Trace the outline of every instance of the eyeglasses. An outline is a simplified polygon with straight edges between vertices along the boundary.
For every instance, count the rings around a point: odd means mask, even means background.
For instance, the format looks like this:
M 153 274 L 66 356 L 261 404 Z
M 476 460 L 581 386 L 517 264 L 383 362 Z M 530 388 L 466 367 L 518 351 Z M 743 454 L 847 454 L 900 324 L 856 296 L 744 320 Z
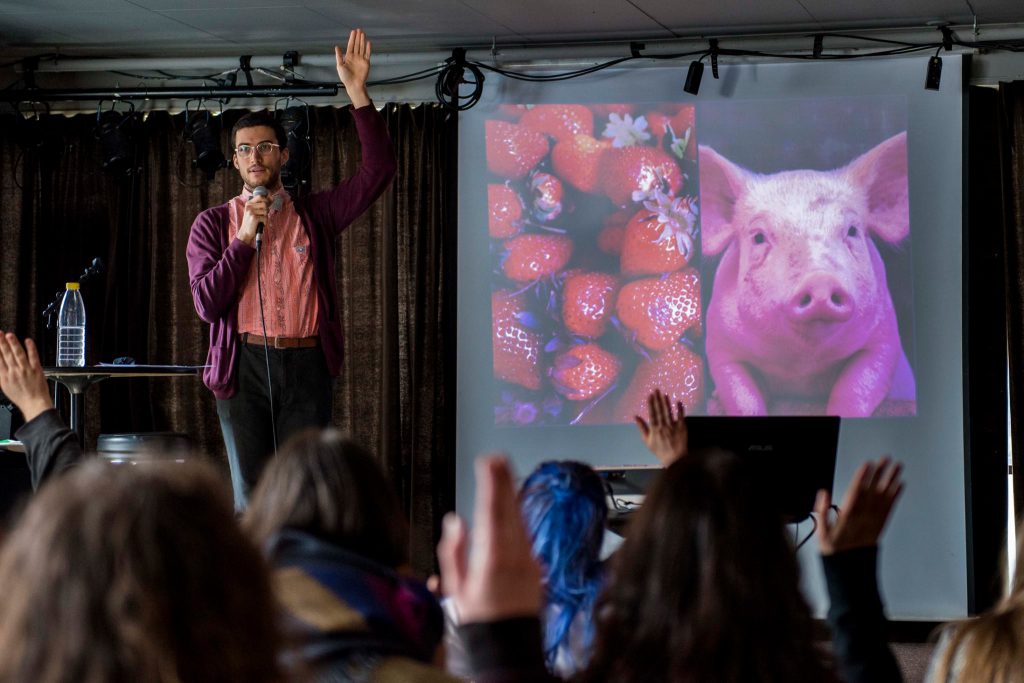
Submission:
M 236 154 L 242 157 L 248 157 L 252 156 L 253 152 L 258 152 L 261 156 L 265 156 L 269 154 L 276 148 L 281 148 L 278 144 L 266 141 L 254 145 L 242 144 L 238 145 L 234 150 Z

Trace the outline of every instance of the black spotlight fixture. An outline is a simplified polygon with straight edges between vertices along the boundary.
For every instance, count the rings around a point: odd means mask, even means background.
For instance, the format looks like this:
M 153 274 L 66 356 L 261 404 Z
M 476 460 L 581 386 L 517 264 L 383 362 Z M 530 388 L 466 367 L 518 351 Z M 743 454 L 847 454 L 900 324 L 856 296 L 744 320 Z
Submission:
M 59 132 L 59 128 L 49 125 L 50 117 L 50 111 L 48 103 L 27 103 L 24 110 L 20 102 L 15 107 L 14 125 L 15 129 L 14 140 L 24 153 L 33 154 L 36 158 L 52 161 L 60 157 L 65 149 L 65 142 Z M 39 104 L 42 108 L 37 108 L 35 104 Z
M 694 95 L 698 95 L 704 69 L 705 68 L 701 60 L 690 62 L 683 88 L 684 92 Z
M 116 175 L 130 174 L 134 169 L 135 154 L 134 139 L 137 126 L 137 119 L 133 105 L 129 102 L 129 111 L 119 112 L 113 109 L 102 111 L 102 100 L 98 109 L 94 135 L 101 145 L 101 167 L 106 171 Z
M 281 170 L 281 184 L 294 195 L 300 195 L 310 187 L 312 158 L 311 149 L 311 125 L 308 105 L 302 102 L 301 106 L 288 106 L 275 112 L 287 135 L 288 161 L 283 164 Z
M 936 54 L 929 59 L 926 76 L 925 89 L 936 91 L 940 90 L 942 67 L 942 59 Z
M 208 180 L 212 181 L 217 171 L 228 165 L 219 143 L 219 134 L 218 117 L 214 117 L 209 110 L 201 109 L 194 112 L 186 111 L 185 137 L 193 143 L 195 156 L 192 161 L 192 166 L 204 172 Z

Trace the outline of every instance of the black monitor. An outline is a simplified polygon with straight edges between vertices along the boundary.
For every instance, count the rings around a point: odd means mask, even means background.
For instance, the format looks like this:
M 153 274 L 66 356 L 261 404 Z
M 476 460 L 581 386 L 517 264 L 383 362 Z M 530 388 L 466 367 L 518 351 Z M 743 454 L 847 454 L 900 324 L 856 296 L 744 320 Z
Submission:
M 832 493 L 841 418 L 835 416 L 710 417 L 692 416 L 687 418 L 689 450 L 718 449 L 734 453 L 755 469 L 755 480 L 763 483 L 766 501 L 775 504 L 787 523 L 797 523 L 806 519 L 812 511 L 817 491 L 823 488 Z M 599 467 L 609 487 L 613 513 L 627 513 L 636 507 L 639 499 L 660 467 Z

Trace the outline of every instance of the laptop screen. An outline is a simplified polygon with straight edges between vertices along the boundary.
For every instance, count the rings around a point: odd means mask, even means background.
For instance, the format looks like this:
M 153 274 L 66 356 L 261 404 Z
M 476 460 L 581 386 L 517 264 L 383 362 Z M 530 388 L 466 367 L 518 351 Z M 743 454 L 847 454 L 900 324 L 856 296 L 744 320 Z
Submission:
M 818 489 L 825 489 L 832 493 L 841 418 L 834 416 L 710 417 L 687 416 L 689 451 L 718 449 L 734 453 L 753 469 L 755 481 L 762 482 L 765 502 L 775 506 L 787 524 L 800 522 L 810 516 Z M 632 468 L 603 467 L 599 469 L 606 478 L 615 502 L 630 501 L 635 507 L 660 467 Z
M 755 479 L 764 483 L 767 501 L 775 502 L 787 522 L 800 522 L 812 511 L 817 491 L 822 488 L 832 492 L 840 424 L 838 416 L 775 416 L 769 417 L 686 417 L 690 450 L 717 448 L 735 453 L 756 470 Z

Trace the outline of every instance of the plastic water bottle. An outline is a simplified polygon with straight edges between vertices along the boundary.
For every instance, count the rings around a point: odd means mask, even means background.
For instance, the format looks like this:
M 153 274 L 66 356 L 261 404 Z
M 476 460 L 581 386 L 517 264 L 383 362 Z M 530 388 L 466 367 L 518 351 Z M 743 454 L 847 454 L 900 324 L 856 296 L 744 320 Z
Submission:
M 57 367 L 85 367 L 85 347 L 86 313 L 78 282 L 67 282 L 66 289 L 59 311 L 58 327 Z

